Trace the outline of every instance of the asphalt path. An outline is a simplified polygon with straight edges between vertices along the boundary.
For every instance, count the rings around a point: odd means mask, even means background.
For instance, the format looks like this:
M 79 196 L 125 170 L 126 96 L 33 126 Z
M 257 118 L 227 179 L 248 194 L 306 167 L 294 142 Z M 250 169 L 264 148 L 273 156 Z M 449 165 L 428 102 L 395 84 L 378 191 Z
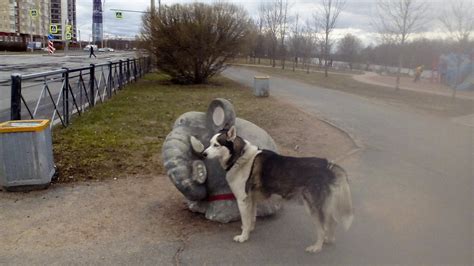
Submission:
M 256 229 L 248 242 L 241 244 L 232 242 L 232 237 L 239 232 L 234 229 L 224 234 L 198 234 L 191 237 L 179 255 L 179 262 L 186 264 L 348 264 L 354 265 L 399 264 L 406 265 L 433 264 L 444 265 L 448 264 L 473 265 L 473 223 L 474 219 L 473 178 L 473 127 L 459 123 L 454 119 L 438 117 L 414 111 L 410 108 L 398 107 L 350 94 L 314 86 L 283 78 L 271 77 L 271 96 L 290 102 L 308 112 L 330 121 L 346 131 L 356 139 L 361 147 L 358 152 L 340 162 L 349 173 L 355 208 L 355 221 L 348 232 L 338 232 L 335 245 L 324 246 L 322 252 L 316 255 L 304 253 L 304 248 L 315 240 L 310 221 L 301 206 L 290 203 L 275 217 L 258 221 Z M 254 77 L 260 73 L 250 70 L 232 67 L 223 72 L 224 76 L 251 87 Z

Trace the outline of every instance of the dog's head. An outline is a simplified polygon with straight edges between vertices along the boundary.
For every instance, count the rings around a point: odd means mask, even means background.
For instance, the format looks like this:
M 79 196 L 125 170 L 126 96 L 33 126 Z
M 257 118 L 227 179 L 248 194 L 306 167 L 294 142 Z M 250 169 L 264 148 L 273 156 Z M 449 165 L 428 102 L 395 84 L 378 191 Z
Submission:
M 237 132 L 235 126 L 233 126 L 228 129 L 224 129 L 222 130 L 211 138 L 209 147 L 204 150 L 202 154 L 205 158 L 212 159 L 216 158 L 224 169 L 228 170 L 242 154 L 244 150 L 246 144 L 244 140 L 237 136 Z

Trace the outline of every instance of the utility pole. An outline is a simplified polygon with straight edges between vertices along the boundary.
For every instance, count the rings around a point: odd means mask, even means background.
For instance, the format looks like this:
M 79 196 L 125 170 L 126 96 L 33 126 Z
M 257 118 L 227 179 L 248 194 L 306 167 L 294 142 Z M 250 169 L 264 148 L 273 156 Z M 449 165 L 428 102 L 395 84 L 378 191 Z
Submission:
M 31 15 L 30 13 L 30 34 L 31 50 L 32 54 L 34 50 L 33 46 L 34 48 L 33 43 L 33 25 L 32 27 L 33 21 L 33 17 Z M 28 45 L 27 46 L 28 48 Z
M 81 52 L 82 50 L 82 43 L 80 35 L 80 31 L 78 28 L 78 39 Z
M 61 34 L 63 42 L 64 48 L 63 46 L 64 52 L 65 57 L 68 51 L 68 41 L 66 38 L 66 25 L 68 25 L 68 1 L 66 0 L 61 0 Z

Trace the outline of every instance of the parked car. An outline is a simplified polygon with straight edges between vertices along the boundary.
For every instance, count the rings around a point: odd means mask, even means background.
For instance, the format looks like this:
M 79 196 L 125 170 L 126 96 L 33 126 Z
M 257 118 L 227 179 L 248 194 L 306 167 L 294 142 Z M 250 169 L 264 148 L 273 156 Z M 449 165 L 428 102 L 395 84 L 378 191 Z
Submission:
M 97 45 L 88 45 L 82 49 L 85 51 L 89 51 L 91 47 L 95 48 L 93 49 L 97 51 Z

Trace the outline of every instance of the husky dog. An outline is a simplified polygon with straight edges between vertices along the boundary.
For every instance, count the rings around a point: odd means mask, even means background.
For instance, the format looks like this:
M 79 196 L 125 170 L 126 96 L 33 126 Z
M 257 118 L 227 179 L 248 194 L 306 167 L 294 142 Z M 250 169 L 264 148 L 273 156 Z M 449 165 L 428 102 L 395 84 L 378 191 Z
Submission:
M 339 166 L 329 162 L 325 159 L 313 157 L 301 158 L 282 156 L 268 150 L 259 150 L 258 147 L 237 136 L 236 128 L 232 126 L 229 130 L 225 129 L 211 138 L 209 147 L 203 151 L 202 155 L 209 159 L 216 158 L 226 171 L 226 179 L 237 201 L 242 223 L 242 233 L 234 237 L 234 241 L 241 242 L 248 240 L 250 232 L 254 229 L 256 220 L 256 201 L 260 198 L 266 198 L 274 194 L 279 195 L 285 199 L 289 199 L 295 196 L 300 196 L 315 225 L 317 236 L 317 242 L 305 249 L 309 252 L 318 252 L 322 249 L 323 243 L 331 243 L 335 241 L 335 228 L 340 222 L 346 230 L 350 227 L 353 217 L 352 200 L 346 172 Z

